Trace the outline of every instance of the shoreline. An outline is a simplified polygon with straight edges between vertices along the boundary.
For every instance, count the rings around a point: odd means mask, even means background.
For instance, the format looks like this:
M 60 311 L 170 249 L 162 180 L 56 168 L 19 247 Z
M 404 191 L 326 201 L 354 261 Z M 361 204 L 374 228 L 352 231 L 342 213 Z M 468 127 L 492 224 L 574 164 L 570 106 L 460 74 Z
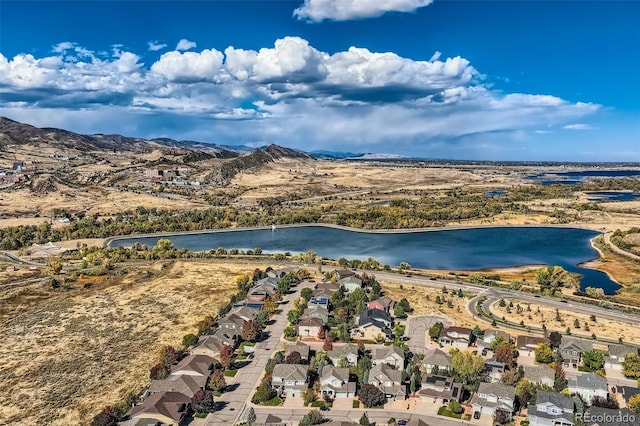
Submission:
M 449 227 L 445 226 L 425 228 L 395 229 L 368 229 L 354 228 L 342 225 L 319 223 L 302 223 L 300 224 L 291 224 L 275 225 L 276 229 L 281 228 L 312 227 L 324 227 L 337 229 L 351 232 L 379 234 L 396 234 L 451 231 L 462 230 L 497 228 L 549 228 L 578 229 L 595 232 L 602 235 L 603 231 L 594 229 L 586 225 L 544 224 L 507 224 L 485 225 L 458 225 Z M 141 238 L 168 237 L 182 235 L 197 235 L 213 233 L 232 232 L 263 230 L 270 230 L 273 226 L 257 226 L 255 227 L 245 227 L 189 231 L 165 232 L 139 234 L 121 235 L 105 238 L 102 244 L 105 247 L 110 247 L 112 242 L 117 240 Z

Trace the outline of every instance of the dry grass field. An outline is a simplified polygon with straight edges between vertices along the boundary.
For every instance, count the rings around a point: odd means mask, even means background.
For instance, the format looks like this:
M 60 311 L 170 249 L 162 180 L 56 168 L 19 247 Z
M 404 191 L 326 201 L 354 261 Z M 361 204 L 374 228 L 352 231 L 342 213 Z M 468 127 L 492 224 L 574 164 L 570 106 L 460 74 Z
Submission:
M 506 307 L 500 307 L 498 302 L 493 303 L 490 308 L 492 313 L 499 318 L 505 317 L 506 320 L 517 323 L 523 321 L 528 325 L 540 327 L 545 324 L 549 332 L 558 331 L 563 334 L 569 326 L 572 336 L 591 338 L 593 333 L 597 336 L 615 339 L 621 337 L 627 342 L 640 343 L 640 329 L 630 323 L 595 317 L 597 321 L 591 321 L 590 315 L 575 312 L 568 309 L 559 309 L 560 321 L 556 320 L 556 313 L 555 309 L 535 304 L 530 305 L 531 311 L 527 311 L 527 303 L 520 300 L 505 298 Z M 520 304 L 524 311 L 520 313 L 516 313 L 516 304 Z M 514 308 L 510 308 L 511 312 L 507 312 L 508 304 L 513 301 Z M 577 318 L 581 328 L 574 328 L 574 322 Z M 585 331 L 585 323 L 588 324 L 589 331 Z
M 226 302 L 234 291 L 236 276 L 247 271 L 247 265 L 219 262 L 165 262 L 137 270 L 112 282 L 93 281 L 91 289 L 84 289 L 81 282 L 72 290 L 56 290 L 40 285 L 0 290 L 0 360 L 0 424 L 29 425 L 65 425 L 86 424 L 104 405 L 119 403 L 128 393 L 140 391 L 148 382 L 148 369 L 157 362 L 157 353 L 163 344 L 179 346 L 183 335 L 196 331 L 195 323 L 210 314 L 215 315 L 219 306 Z
M 402 285 L 402 289 L 400 288 L 401 284 L 385 281 L 381 281 L 381 287 L 387 297 L 397 301 L 406 298 L 414 310 L 411 315 L 430 315 L 450 318 L 457 326 L 468 327 L 472 328 L 476 325 L 483 326 L 466 310 L 466 305 L 469 299 L 465 297 L 460 299 L 457 295 L 447 294 L 443 294 L 442 290 L 429 287 Z M 440 305 L 435 302 L 436 296 L 453 301 L 453 307 L 449 308 L 446 303 Z

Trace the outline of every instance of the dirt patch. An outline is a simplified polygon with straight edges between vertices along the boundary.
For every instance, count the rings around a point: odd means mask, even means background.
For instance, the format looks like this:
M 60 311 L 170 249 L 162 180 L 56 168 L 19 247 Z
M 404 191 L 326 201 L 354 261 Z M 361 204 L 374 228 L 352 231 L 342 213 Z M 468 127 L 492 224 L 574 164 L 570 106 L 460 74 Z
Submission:
M 148 382 L 148 369 L 157 362 L 157 352 L 162 344 L 179 345 L 184 334 L 196 331 L 195 323 L 207 315 L 215 315 L 219 307 L 226 302 L 235 289 L 235 276 L 247 271 L 247 266 L 242 264 L 180 261 L 169 265 L 160 272 L 144 269 L 131 272 L 116 284 L 100 283 L 100 279 L 92 280 L 90 289 L 57 290 L 40 284 L 29 287 L 8 289 L 0 292 L 2 303 L 10 301 L 12 309 L 0 319 L 0 338 L 3 342 L 0 353 L 0 424 L 33 425 L 49 424 L 54 425 L 86 424 L 104 405 L 117 403 L 131 392 L 138 393 Z

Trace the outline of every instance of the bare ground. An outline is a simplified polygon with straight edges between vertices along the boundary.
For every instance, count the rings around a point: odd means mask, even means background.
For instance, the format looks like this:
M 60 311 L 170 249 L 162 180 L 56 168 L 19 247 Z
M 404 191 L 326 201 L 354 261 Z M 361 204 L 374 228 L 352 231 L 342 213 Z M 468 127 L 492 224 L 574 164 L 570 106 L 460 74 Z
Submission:
M 130 393 L 138 393 L 148 382 L 148 369 L 156 363 L 158 350 L 164 344 L 179 346 L 183 335 L 196 331 L 195 323 L 208 315 L 214 315 L 235 289 L 235 279 L 238 274 L 246 272 L 246 266 L 231 263 L 179 262 L 167 262 L 164 268 L 147 268 L 124 276 L 120 282 L 113 284 L 96 281 L 91 289 L 54 290 L 40 285 L 0 291 L 0 303 L 5 309 L 0 317 L 0 338 L 3 343 L 0 350 L 0 424 L 33 425 L 65 425 L 88 424 L 93 416 L 105 405 L 118 403 Z

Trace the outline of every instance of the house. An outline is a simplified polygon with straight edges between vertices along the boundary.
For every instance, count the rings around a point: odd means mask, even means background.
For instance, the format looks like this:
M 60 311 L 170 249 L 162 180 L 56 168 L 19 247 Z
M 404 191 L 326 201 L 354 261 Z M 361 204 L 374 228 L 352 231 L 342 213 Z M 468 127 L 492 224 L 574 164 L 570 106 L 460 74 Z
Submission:
M 373 352 L 372 357 L 372 366 L 379 364 L 386 364 L 391 366 L 397 369 L 403 369 L 405 361 L 405 355 L 402 349 L 398 346 L 394 345 L 384 346 L 380 348 L 376 348 Z
M 235 314 L 229 314 L 224 317 L 218 321 L 219 326 L 219 330 L 221 330 L 225 333 L 232 336 L 239 336 L 242 332 L 243 327 L 246 321 L 246 320 Z
M 368 309 L 377 309 L 385 312 L 389 314 L 392 313 L 396 303 L 395 301 L 385 296 L 384 296 L 372 301 L 367 304 Z
M 349 293 L 353 291 L 358 288 L 362 288 L 362 280 L 359 278 L 355 276 L 350 276 L 348 277 L 339 279 L 338 284 L 345 289 L 345 291 Z
M 344 356 L 350 365 L 356 365 L 358 360 L 358 348 L 356 345 L 349 343 L 341 345 L 334 344 L 332 350 L 327 352 L 327 356 L 331 361 L 334 366 L 337 366 L 340 358 Z
M 249 300 L 245 299 L 237 302 L 233 304 L 233 309 L 244 307 L 247 307 L 252 308 L 258 311 L 262 310 L 264 306 L 264 301 L 260 300 Z
M 451 345 L 460 349 L 464 349 L 468 347 L 472 341 L 472 330 L 468 328 L 452 326 L 453 327 L 442 328 L 439 339 L 440 344 L 447 344 Z
M 329 301 L 332 291 L 325 289 L 321 289 L 319 290 L 314 290 L 311 298 L 309 301 L 309 306 L 320 306 L 328 309 L 329 305 Z
M 610 409 L 591 406 L 584 415 L 584 426 L 638 426 L 638 414 L 634 413 L 627 409 Z
M 335 270 L 334 273 L 336 277 L 338 280 L 354 276 L 357 274 L 354 271 L 346 269 L 338 269 L 340 270 Z
M 295 272 L 297 270 L 294 268 L 284 268 L 275 270 L 273 269 L 268 269 L 268 267 L 266 273 L 268 277 L 278 279 L 282 279 L 287 273 L 291 272 Z
M 132 408 L 128 414 L 134 424 L 147 424 L 180 425 L 185 419 L 191 399 L 188 396 L 178 392 L 167 391 L 155 393 L 140 404 Z
M 372 367 L 369 373 L 368 383 L 377 386 L 380 390 L 384 392 L 387 398 L 391 398 L 395 400 L 406 400 L 406 387 L 402 382 L 402 371 L 394 369 L 394 368 L 385 364 L 379 364 Z
M 258 280 L 255 287 L 260 287 L 264 285 L 268 285 L 272 288 L 277 289 L 277 285 L 279 281 L 279 278 L 277 278 L 268 276 L 266 277 Z
M 446 404 L 452 401 L 460 401 L 463 393 L 463 387 L 462 383 L 456 383 L 452 378 L 443 376 L 433 375 L 426 375 L 422 377 L 421 388 L 418 393 L 422 401 L 437 401 Z
M 228 314 L 235 314 L 241 318 L 245 321 L 250 321 L 250 320 L 254 321 L 258 318 L 259 310 L 245 305 L 241 307 L 231 310 Z
M 273 297 L 277 290 L 277 285 L 273 283 L 269 282 L 264 282 L 259 284 L 258 284 L 250 289 L 247 294 L 247 299 L 250 301 L 264 301 L 269 298 Z
M 272 375 L 272 388 L 277 391 L 279 395 L 294 396 L 292 397 L 301 396 L 308 388 L 308 382 L 309 370 L 307 365 L 297 364 L 277 364 L 274 368 Z
M 640 393 L 640 389 L 636 387 L 628 386 L 623 386 L 617 385 L 615 391 L 623 397 L 624 401 L 627 402 L 632 397 Z
M 508 333 L 498 330 L 490 329 L 485 331 L 482 337 L 478 339 L 477 344 L 479 351 L 483 351 L 485 349 L 489 349 L 494 341 L 498 338 L 500 338 L 507 343 L 511 341 L 511 337 Z
M 317 305 L 311 305 L 305 309 L 303 313 L 300 317 L 300 319 L 304 319 L 315 318 L 321 320 L 325 324 L 327 323 L 329 316 L 329 312 L 327 308 L 323 306 Z
M 484 383 L 480 383 L 477 393 L 471 400 L 471 404 L 474 412 L 478 412 L 494 416 L 497 410 L 501 410 L 509 413 L 510 416 L 513 413 L 515 397 L 515 387 L 505 385 L 499 382 L 491 383 Z
M 215 366 L 219 365 L 219 361 L 207 355 L 189 355 L 183 359 L 175 366 L 171 370 L 171 375 L 180 375 L 203 376 L 208 378 Z
M 593 349 L 593 342 L 589 340 L 568 337 L 564 335 L 559 349 L 566 366 L 571 366 L 576 369 L 582 362 L 582 354 Z
M 451 361 L 452 357 L 440 349 L 436 348 L 437 349 L 429 350 L 425 351 L 424 357 L 422 363 L 427 373 L 431 374 L 435 371 L 440 372 L 448 371 L 451 367 Z
M 632 354 L 638 354 L 638 349 L 632 346 L 621 344 L 612 344 L 608 346 L 608 356 L 605 357 L 605 368 L 610 368 L 616 370 L 622 370 L 622 364 L 626 356 Z
M 221 350 L 226 343 L 213 335 L 206 335 L 200 337 L 198 343 L 191 351 L 191 355 L 206 355 L 214 358 L 219 356 Z
M 528 417 L 530 422 L 530 426 L 574 426 L 574 401 L 570 398 L 558 393 L 549 391 L 537 390 L 535 405 L 530 404 L 528 408 Z
M 552 387 L 555 381 L 555 369 L 552 368 L 546 365 L 536 365 L 532 366 L 528 365 L 524 365 L 524 376 L 528 381 L 537 385 L 544 385 Z
M 300 321 L 297 325 L 297 333 L 300 338 L 309 339 L 317 339 L 320 332 L 324 327 L 322 320 L 315 318 L 308 318 Z
M 293 352 L 297 352 L 300 354 L 301 358 L 305 363 L 309 361 L 310 347 L 302 342 L 297 342 L 294 344 L 287 344 L 284 354 L 285 358 Z
M 391 338 L 393 334 L 391 330 L 392 318 L 386 312 L 375 309 L 368 309 L 363 311 L 359 317 L 356 330 L 352 333 L 354 337 L 369 340 L 376 340 L 382 338 Z
M 153 394 L 161 392 L 179 392 L 191 398 L 200 390 L 204 389 L 206 387 L 208 376 L 175 375 L 171 375 L 162 380 L 152 380 L 146 394 Z
M 549 339 L 545 337 L 540 337 L 523 335 L 519 335 L 516 339 L 516 347 L 520 355 L 533 355 L 535 350 L 539 344 L 546 343 L 550 343 Z
M 491 358 L 485 362 L 485 369 L 488 373 L 489 377 L 492 382 L 496 382 L 500 380 L 507 367 L 505 363 L 495 358 Z
M 221 342 L 226 345 L 228 345 L 233 348 L 237 347 L 239 335 L 229 332 L 220 328 L 214 332 L 213 337 Z
M 338 291 L 340 287 L 338 283 L 332 282 L 322 282 L 315 285 L 315 290 L 326 290 L 332 293 Z
M 608 395 L 608 385 L 606 379 L 594 373 L 579 374 L 574 378 L 568 378 L 568 388 L 570 392 L 578 394 L 586 401 L 590 401 L 594 396 L 601 397 L 606 399 Z
M 333 399 L 355 397 L 356 383 L 352 381 L 349 381 L 349 368 L 339 368 L 332 365 L 327 365 L 322 370 L 322 375 L 320 378 L 320 392 L 323 397 L 327 397 Z

